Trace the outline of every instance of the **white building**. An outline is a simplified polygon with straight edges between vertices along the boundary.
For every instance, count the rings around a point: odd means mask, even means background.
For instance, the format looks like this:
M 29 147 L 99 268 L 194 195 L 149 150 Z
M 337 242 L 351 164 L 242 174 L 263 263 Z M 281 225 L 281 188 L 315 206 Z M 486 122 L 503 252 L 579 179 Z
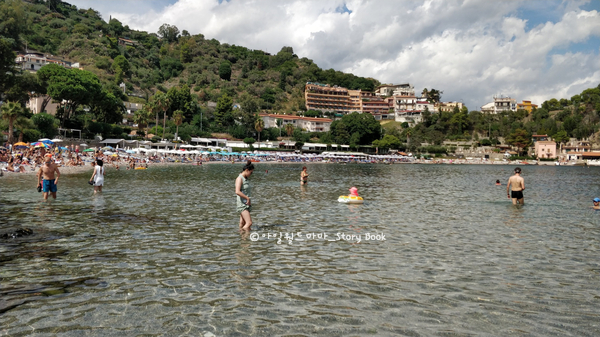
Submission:
M 18 54 L 15 60 L 19 68 L 23 70 L 27 70 L 32 72 L 36 72 L 43 66 L 49 64 L 57 64 L 62 66 L 66 68 L 71 68 L 71 63 L 54 57 L 50 55 L 46 55 L 42 53 L 32 52 L 28 52 L 23 54 Z
M 517 111 L 517 104 L 516 100 L 509 97 L 505 97 L 502 95 L 498 96 L 494 96 L 494 101 L 486 104 L 480 108 L 483 113 L 497 114 L 503 111 Z
M 277 120 L 280 119 L 282 129 L 286 124 L 291 124 L 295 127 L 303 129 L 309 132 L 326 132 L 330 130 L 332 119 L 325 118 L 321 118 L 305 117 L 289 115 L 269 114 L 260 114 L 260 116 L 263 120 L 265 130 L 266 128 L 275 127 L 277 128 L 281 127 L 277 124 Z

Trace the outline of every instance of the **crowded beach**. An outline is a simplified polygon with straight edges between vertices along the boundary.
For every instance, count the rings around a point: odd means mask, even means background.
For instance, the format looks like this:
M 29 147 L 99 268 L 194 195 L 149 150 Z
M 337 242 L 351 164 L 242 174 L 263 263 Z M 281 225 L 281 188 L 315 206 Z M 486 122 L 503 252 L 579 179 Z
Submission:
M 93 169 L 95 160 L 101 157 L 107 168 L 122 169 L 144 169 L 156 164 L 186 164 L 199 165 L 213 163 L 237 163 L 249 160 L 256 163 L 324 163 L 347 164 L 352 163 L 363 164 L 367 163 L 378 164 L 418 163 L 423 164 L 508 164 L 513 165 L 536 164 L 535 161 L 528 162 L 522 161 L 476 159 L 468 158 L 464 159 L 436 158 L 430 159 L 418 158 L 410 154 L 401 153 L 382 155 L 353 152 L 331 152 L 309 153 L 278 151 L 234 151 L 230 148 L 224 147 L 193 145 L 183 145 L 170 149 L 154 149 L 142 147 L 135 148 L 127 147 L 120 148 L 108 145 L 101 147 L 88 147 L 84 144 L 78 145 L 73 144 L 62 146 L 59 139 L 41 139 L 31 144 L 23 143 L 17 143 L 7 147 L 0 147 L 0 170 L 5 173 L 23 173 L 34 172 L 43 165 L 43 158 L 50 153 L 55 164 L 67 173 Z

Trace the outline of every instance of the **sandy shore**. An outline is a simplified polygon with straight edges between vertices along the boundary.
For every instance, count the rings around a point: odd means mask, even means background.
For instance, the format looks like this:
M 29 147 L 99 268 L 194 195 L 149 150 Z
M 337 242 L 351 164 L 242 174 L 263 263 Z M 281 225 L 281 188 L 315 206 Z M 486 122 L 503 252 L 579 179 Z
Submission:
M 514 165 L 523 164 L 536 165 L 537 163 L 533 162 L 525 163 L 521 161 L 515 162 L 506 162 L 502 161 L 490 162 L 464 162 L 464 160 L 455 160 L 451 163 L 449 162 L 416 160 L 412 162 L 398 162 L 393 164 L 417 164 L 450 165 Z M 92 173 L 93 169 L 92 165 L 86 165 L 82 166 L 74 166 L 58 167 L 62 175 L 67 175 L 78 174 L 86 172 Z M 266 161 L 264 162 L 254 162 L 255 166 L 278 164 L 339 164 L 336 162 L 288 162 Z M 36 175 L 39 170 L 38 166 L 34 171 L 30 167 L 26 167 L 26 171 L 19 173 L 3 171 L 5 177 L 28 175 Z M 151 163 L 147 166 L 151 169 L 154 167 L 189 166 L 196 166 L 196 163 Z M 202 165 L 236 165 L 243 166 L 246 162 L 237 162 L 233 163 L 225 161 L 211 161 L 209 162 L 203 162 Z M 108 171 L 115 170 L 115 168 L 111 165 L 105 166 Z M 120 170 L 125 170 L 125 163 L 120 163 Z

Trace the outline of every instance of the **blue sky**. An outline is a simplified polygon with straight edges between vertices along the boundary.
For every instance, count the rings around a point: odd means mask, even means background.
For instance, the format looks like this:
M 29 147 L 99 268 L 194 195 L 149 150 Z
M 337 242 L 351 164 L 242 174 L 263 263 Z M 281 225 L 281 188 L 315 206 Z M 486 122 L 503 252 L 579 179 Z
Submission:
M 324 0 L 320 1 L 282 0 L 163 0 L 124 0 L 114 1 L 70 0 L 72 4 L 82 8 L 93 8 L 101 12 L 104 18 L 115 17 L 132 28 L 155 32 L 162 23 L 170 23 L 195 35 L 200 33 L 223 42 L 274 52 L 290 45 L 299 56 L 311 58 L 322 68 L 351 72 L 360 76 L 373 77 L 384 83 L 412 83 L 418 93 L 425 87 L 444 90 L 443 100 L 464 101 L 472 111 L 490 101 L 493 95 L 502 94 L 521 100 L 531 100 L 539 104 L 550 98 L 570 97 L 600 82 L 600 1 L 542 1 L 434 0 L 421 2 L 389 0 Z

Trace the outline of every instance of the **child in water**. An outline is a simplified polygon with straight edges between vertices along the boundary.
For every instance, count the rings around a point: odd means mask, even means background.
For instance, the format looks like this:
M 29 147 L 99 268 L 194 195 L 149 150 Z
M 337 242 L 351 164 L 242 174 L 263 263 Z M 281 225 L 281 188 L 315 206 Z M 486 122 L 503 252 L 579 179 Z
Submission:
M 600 198 L 594 198 L 593 201 L 593 206 L 591 206 L 592 208 L 596 210 L 600 210 Z
M 350 193 L 349 197 L 359 197 L 357 190 L 357 188 L 356 187 L 352 187 L 349 189 Z
M 496 185 L 501 185 L 501 184 L 499 180 L 496 180 Z

